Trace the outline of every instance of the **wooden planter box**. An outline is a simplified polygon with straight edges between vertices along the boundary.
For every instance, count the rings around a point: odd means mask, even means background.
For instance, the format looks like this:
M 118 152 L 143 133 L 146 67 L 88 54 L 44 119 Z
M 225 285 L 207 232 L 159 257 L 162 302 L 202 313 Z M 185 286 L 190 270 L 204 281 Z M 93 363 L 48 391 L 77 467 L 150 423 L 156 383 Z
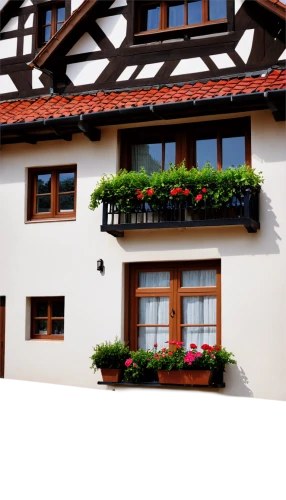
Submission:
M 123 370 L 121 369 L 107 369 L 101 368 L 101 371 L 103 382 L 119 382 L 122 380 L 122 376 Z
M 184 385 L 206 385 L 204 386 L 210 385 L 211 381 L 212 372 L 209 370 L 173 370 L 169 371 L 165 370 L 158 370 L 158 379 L 160 384 L 168 384 L 173 385 L 171 384 Z

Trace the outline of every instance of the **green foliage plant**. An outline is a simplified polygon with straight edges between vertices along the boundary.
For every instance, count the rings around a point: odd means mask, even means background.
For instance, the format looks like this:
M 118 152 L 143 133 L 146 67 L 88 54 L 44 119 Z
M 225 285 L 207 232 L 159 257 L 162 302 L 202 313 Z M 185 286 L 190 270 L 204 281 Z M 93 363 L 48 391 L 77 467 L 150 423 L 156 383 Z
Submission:
M 115 341 L 112 343 L 107 341 L 103 343 L 99 344 L 94 347 L 94 351 L 91 357 L 92 363 L 91 367 L 95 373 L 97 369 L 104 368 L 109 368 L 124 369 L 124 364 L 126 360 L 129 356 L 129 347 L 123 343 L 116 337 Z
M 157 379 L 157 375 L 156 370 L 151 367 L 147 367 L 154 353 L 150 351 L 145 351 L 144 349 L 140 349 L 137 351 L 130 351 L 130 357 L 126 360 L 125 365 L 124 380 L 130 382 L 136 383 L 140 382 L 153 381 Z
M 148 175 L 143 167 L 139 172 L 121 170 L 115 175 L 104 175 L 97 185 L 91 196 L 89 208 L 93 210 L 103 202 L 113 203 L 120 212 L 137 212 L 144 203 L 153 210 L 157 210 L 180 204 L 197 209 L 203 207 L 220 208 L 225 206 L 233 197 L 242 198 L 246 189 L 259 190 L 264 180 L 261 172 L 257 173 L 254 169 L 246 165 L 241 165 L 236 168 L 230 167 L 224 170 L 217 170 L 208 163 L 200 170 L 196 168 L 187 169 L 184 162 L 177 166 L 173 165 L 167 170 Z

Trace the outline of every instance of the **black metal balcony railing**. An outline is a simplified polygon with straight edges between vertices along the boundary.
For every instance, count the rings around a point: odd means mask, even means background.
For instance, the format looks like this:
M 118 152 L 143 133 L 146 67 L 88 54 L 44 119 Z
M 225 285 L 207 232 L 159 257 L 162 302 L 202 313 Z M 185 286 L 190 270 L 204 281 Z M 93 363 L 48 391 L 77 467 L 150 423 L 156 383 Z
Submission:
M 241 196 L 232 198 L 221 208 L 213 208 L 206 205 L 199 208 L 190 207 L 185 201 L 181 203 L 169 201 L 166 206 L 153 208 L 145 202 L 139 203 L 133 211 L 127 212 L 122 212 L 115 203 L 103 202 L 103 220 L 101 228 L 101 232 L 107 232 L 116 237 L 120 237 L 124 236 L 124 230 L 133 230 L 190 227 L 225 226 L 244 226 L 249 233 L 254 233 L 260 228 L 259 217 L 259 189 L 246 189 Z

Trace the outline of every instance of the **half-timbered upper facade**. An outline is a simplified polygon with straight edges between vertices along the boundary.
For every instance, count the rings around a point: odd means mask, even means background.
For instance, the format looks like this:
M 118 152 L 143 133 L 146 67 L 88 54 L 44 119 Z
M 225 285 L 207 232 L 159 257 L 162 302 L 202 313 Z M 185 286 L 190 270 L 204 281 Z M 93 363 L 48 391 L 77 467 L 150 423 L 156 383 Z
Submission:
M 282 3 L 277 5 L 269 0 L 199 0 L 171 2 L 145 2 L 129 0 L 92 0 L 84 3 L 79 0 L 54 1 L 26 0 L 22 1 L 13 0 L 4 6 L 1 18 L 1 39 L 0 43 L 1 65 L 0 92 L 2 100 L 35 96 L 52 92 L 59 93 L 87 92 L 94 90 L 122 89 L 208 79 L 258 72 L 285 63 L 285 11 Z M 56 32 L 56 38 L 49 42 Z

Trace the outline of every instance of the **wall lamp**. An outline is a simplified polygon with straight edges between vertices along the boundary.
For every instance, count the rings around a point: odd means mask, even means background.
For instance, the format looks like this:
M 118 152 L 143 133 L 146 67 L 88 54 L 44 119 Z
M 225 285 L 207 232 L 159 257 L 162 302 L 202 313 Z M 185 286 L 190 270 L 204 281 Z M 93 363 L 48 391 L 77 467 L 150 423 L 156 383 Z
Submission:
M 103 272 L 104 270 L 104 261 L 102 259 L 98 259 L 100 260 L 97 260 L 97 271 Z

